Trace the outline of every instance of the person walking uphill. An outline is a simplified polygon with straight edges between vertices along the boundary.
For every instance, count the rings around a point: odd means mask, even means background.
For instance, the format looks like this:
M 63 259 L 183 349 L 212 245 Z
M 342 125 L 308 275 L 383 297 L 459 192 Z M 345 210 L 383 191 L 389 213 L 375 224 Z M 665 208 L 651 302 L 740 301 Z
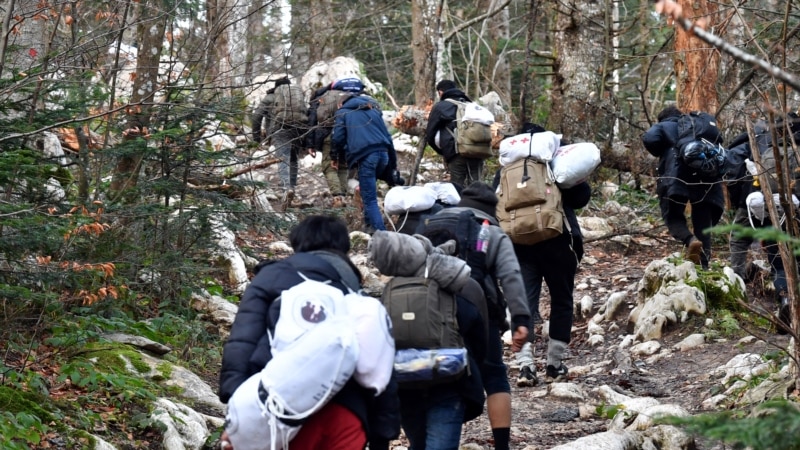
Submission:
M 484 362 L 481 366 L 481 377 L 487 397 L 487 410 L 495 444 L 495 450 L 509 450 L 510 430 L 512 413 L 510 387 L 506 366 L 503 361 L 503 346 L 501 334 L 505 325 L 506 307 L 511 312 L 512 350 L 517 353 L 527 340 L 530 317 L 520 267 L 510 239 L 497 224 L 495 211 L 498 199 L 491 187 L 482 182 L 475 182 L 461 191 L 461 199 L 457 207 L 443 209 L 429 218 L 424 219 L 418 228 L 418 233 L 428 237 L 433 244 L 438 246 L 450 240 L 458 242 L 457 254 L 466 260 L 471 269 L 471 276 L 482 286 L 486 299 L 489 318 L 487 352 Z M 461 225 L 460 221 L 464 212 L 470 212 L 481 222 L 487 222 L 488 237 L 486 251 L 467 251 L 475 248 L 475 240 L 471 237 L 458 236 Z M 449 225 L 447 221 L 455 221 L 456 225 Z M 442 226 L 435 225 L 439 220 Z
M 377 200 L 377 179 L 387 171 L 396 171 L 396 156 L 392 139 L 383 120 L 382 113 L 379 105 L 375 99 L 366 95 L 351 95 L 343 99 L 341 106 L 336 112 L 331 143 L 331 164 L 337 169 L 340 155 L 344 154 L 349 168 L 358 168 L 359 187 L 364 209 L 364 227 L 367 232 L 386 229 Z
M 280 317 L 279 295 L 284 291 L 303 282 L 300 273 L 312 280 L 326 281 L 344 293 L 360 290 L 361 273 L 346 255 L 351 248 L 347 225 L 341 219 L 327 216 L 308 216 L 290 232 L 290 242 L 295 254 L 283 260 L 260 264 L 250 285 L 245 290 L 228 339 L 224 344 L 218 396 L 221 402 L 228 403 L 237 389 L 251 376 L 260 372 L 272 358 L 270 336 L 275 336 L 276 325 Z M 374 390 L 363 387 L 352 376 L 341 390 L 320 410 L 306 420 L 296 437 L 291 440 L 291 450 L 362 450 L 368 442 L 370 449 L 388 450 L 389 441 L 398 437 L 400 429 L 400 413 L 396 382 L 392 378 L 384 391 L 376 397 Z M 220 440 L 228 443 L 227 430 Z M 270 448 L 267 441 L 263 448 Z
M 671 235 L 686 247 L 688 259 L 707 269 L 711 255 L 711 237 L 704 230 L 717 224 L 724 210 L 724 198 L 721 184 L 721 176 L 709 178 L 698 177 L 693 168 L 684 163 L 679 151 L 679 123 L 684 115 L 677 107 L 669 106 L 659 113 L 658 120 L 642 137 L 643 145 L 648 152 L 659 159 L 657 185 L 661 214 Z M 687 204 L 691 204 L 691 214 L 692 230 L 689 229 L 685 214 Z
M 446 100 L 450 99 L 465 103 L 471 101 L 463 91 L 458 88 L 453 80 L 441 80 L 436 87 L 440 100 L 431 109 L 426 130 L 426 139 L 429 145 L 439 154 L 443 156 L 446 166 L 450 173 L 450 181 L 462 187 L 466 187 L 473 182 L 482 180 L 482 174 L 484 163 L 482 159 L 472 158 L 466 158 L 459 155 L 457 151 L 455 138 L 452 131 L 456 128 L 457 104 Z
M 288 76 L 275 81 L 275 87 L 269 90 L 258 106 L 252 117 L 253 137 L 257 142 L 261 142 L 262 124 L 266 118 L 268 124 L 267 133 L 275 147 L 277 156 L 280 160 L 278 171 L 284 196 L 283 200 L 285 207 L 289 204 L 294 196 L 294 189 L 297 183 L 298 167 L 298 157 L 303 147 L 303 141 L 308 125 L 308 104 L 305 100 L 305 95 L 300 87 L 292 85 Z

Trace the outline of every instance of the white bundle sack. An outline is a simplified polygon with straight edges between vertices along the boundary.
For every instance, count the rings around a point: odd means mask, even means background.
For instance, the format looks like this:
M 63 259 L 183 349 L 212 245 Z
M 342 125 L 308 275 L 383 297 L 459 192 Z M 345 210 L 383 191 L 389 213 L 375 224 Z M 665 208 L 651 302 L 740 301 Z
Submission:
M 474 102 L 467 102 L 464 109 L 464 113 L 461 119 L 463 121 L 470 121 L 480 123 L 486 125 L 492 125 L 495 120 L 493 113 L 487 109 Z
M 562 135 L 556 134 L 551 131 L 546 131 L 532 134 L 526 133 L 513 136 L 502 140 L 499 147 L 499 161 L 502 167 L 529 156 L 538 161 L 547 162 L 551 160 L 555 151 L 559 148 Z
M 359 356 L 353 377 L 361 386 L 374 390 L 376 396 L 383 392 L 391 379 L 395 355 L 395 345 L 391 330 L 391 320 L 383 304 L 376 298 L 353 293 L 345 296 L 351 319 L 354 323 L 359 350 Z
M 460 201 L 460 196 L 454 185 L 448 182 L 429 182 L 424 185 L 424 187 L 431 189 L 435 191 L 437 200 L 445 204 L 456 206 Z
M 290 440 L 298 433 L 300 428 L 286 425 L 281 419 L 302 420 L 317 412 L 335 396 L 353 375 L 358 359 L 358 344 L 352 321 L 347 315 L 329 317 L 317 324 L 278 352 L 273 346 L 273 357 L 262 370 L 240 385 L 229 400 L 226 430 L 234 448 L 241 450 L 287 449 Z
M 562 188 L 570 188 L 586 180 L 599 165 L 601 161 L 599 148 L 593 143 L 583 142 L 560 147 L 556 150 L 550 163 L 557 184 Z
M 332 316 L 347 314 L 347 306 L 344 300 L 344 295 L 341 290 L 328 284 L 313 280 L 306 280 L 281 293 L 280 318 L 276 325 L 271 344 L 274 353 L 282 351 L 303 334 Z
M 261 373 L 256 373 L 241 384 L 229 399 L 225 427 L 229 439 L 234 448 L 238 450 L 265 450 L 270 443 L 274 443 L 274 449 L 281 450 L 288 448 L 288 442 L 296 436 L 300 430 L 302 426 L 289 426 L 274 417 L 266 411 L 265 405 L 258 395 L 261 377 Z M 271 427 L 269 421 L 273 422 Z
M 751 193 L 747 196 L 745 201 L 747 206 L 748 216 L 751 226 L 751 227 L 756 228 L 753 218 L 762 223 L 769 218 L 769 215 L 764 197 L 762 191 L 756 191 Z M 776 192 L 773 196 L 777 214 L 780 218 L 780 226 L 784 223 L 786 216 L 784 211 L 780 203 L 780 194 Z M 792 200 L 796 209 L 800 207 L 800 200 L 794 195 L 792 195 Z
M 390 215 L 397 214 L 402 214 L 408 212 L 417 212 L 427 210 L 433 206 L 437 198 L 437 194 L 434 190 L 424 186 L 395 186 L 388 191 L 384 198 L 384 209 L 385 213 Z

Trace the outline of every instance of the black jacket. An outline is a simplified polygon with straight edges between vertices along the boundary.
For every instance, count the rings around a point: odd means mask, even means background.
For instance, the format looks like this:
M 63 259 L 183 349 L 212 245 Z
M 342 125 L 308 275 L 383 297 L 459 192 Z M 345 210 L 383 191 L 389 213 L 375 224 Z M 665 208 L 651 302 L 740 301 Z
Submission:
M 297 271 L 301 272 L 308 278 L 320 281 L 332 280 L 331 284 L 345 292 L 349 292 L 342 280 L 360 278 L 355 273 L 350 277 L 342 277 L 335 267 L 325 259 L 338 256 L 325 252 L 297 253 L 284 260 L 269 263 L 260 268 L 244 293 L 228 339 L 223 348 L 223 357 L 220 378 L 219 399 L 226 404 L 237 387 L 253 374 L 260 372 L 271 358 L 271 349 L 267 331 L 274 332 L 280 311 L 280 302 L 275 300 L 283 291 L 303 281 Z M 397 437 L 400 429 L 399 402 L 397 395 L 397 384 L 393 379 L 384 393 L 376 397 L 373 391 L 363 388 L 351 379 L 331 401 L 347 408 L 359 417 L 367 433 L 368 440 L 376 447 L 388 445 L 388 441 Z
M 426 131 L 426 141 L 436 152 L 444 157 L 445 161 L 449 162 L 457 155 L 454 137 L 451 133 L 454 129 L 456 125 L 455 121 L 457 115 L 458 105 L 444 100 L 451 99 L 464 102 L 471 102 L 464 92 L 458 89 L 451 89 L 444 92 L 441 97 L 441 101 L 437 102 L 433 107 L 429 115 Z M 436 145 L 435 138 L 438 131 L 440 135 L 439 140 L 441 145 Z
M 721 182 L 703 182 L 686 166 L 680 163 L 675 146 L 678 139 L 678 117 L 670 117 L 653 125 L 642 137 L 642 141 L 646 150 L 655 157 L 659 158 L 657 188 L 657 193 L 660 198 L 685 198 L 694 203 L 704 203 L 713 205 L 721 209 L 724 208 L 724 199 Z

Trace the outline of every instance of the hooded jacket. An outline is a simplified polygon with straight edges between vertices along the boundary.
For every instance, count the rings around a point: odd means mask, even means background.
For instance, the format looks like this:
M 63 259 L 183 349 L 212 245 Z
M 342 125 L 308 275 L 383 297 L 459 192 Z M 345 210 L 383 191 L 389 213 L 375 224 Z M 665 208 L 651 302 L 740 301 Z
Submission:
M 359 95 L 347 98 L 335 115 L 334 127 L 331 142 L 331 160 L 338 161 L 341 155 L 345 155 L 348 167 L 353 168 L 365 157 L 372 153 L 382 151 L 390 153 L 390 166 L 392 165 L 391 156 L 394 152 L 393 142 L 384 122 L 382 112 L 376 100 L 366 95 Z M 394 165 L 396 169 L 396 159 Z
M 417 389 L 399 390 L 401 402 L 404 396 L 412 396 L 427 395 L 434 399 L 454 391 L 461 397 L 465 404 L 464 422 L 476 418 L 482 413 L 485 397 L 480 374 L 480 368 L 486 353 L 488 333 L 486 302 L 479 284 L 471 278 L 469 268 L 463 260 L 450 255 L 455 249 L 455 242 L 451 241 L 435 248 L 428 239 L 420 235 L 410 235 L 386 231 L 377 231 L 367 245 L 371 261 L 382 274 L 393 276 L 426 276 L 436 281 L 444 290 L 456 294 L 457 308 L 457 318 L 459 329 L 469 356 L 469 368 L 466 374 L 453 383 L 445 384 L 423 391 Z
M 657 193 L 660 198 L 685 198 L 694 203 L 707 203 L 724 209 L 724 198 L 721 183 L 717 182 L 710 183 L 700 181 L 692 175 L 691 170 L 678 160 L 678 151 L 675 146 L 678 139 L 678 116 L 673 116 L 655 124 L 642 136 L 643 145 L 648 152 L 659 159 L 657 186 Z
M 303 281 L 298 272 L 302 272 L 308 278 L 319 281 L 331 280 L 331 284 L 346 293 L 350 289 L 357 290 L 359 276 L 355 273 L 346 272 L 356 270 L 341 257 L 331 252 L 317 251 L 308 253 L 298 253 L 286 259 L 266 264 L 260 268 L 244 293 L 229 336 L 223 348 L 223 357 L 219 383 L 219 399 L 226 404 L 234 392 L 248 377 L 261 371 L 272 358 L 268 330 L 274 332 L 280 313 L 280 302 L 276 300 L 282 292 Z M 361 420 L 369 442 L 385 444 L 399 435 L 400 423 L 397 384 L 393 379 L 382 394 L 375 397 L 374 392 L 361 386 L 352 378 L 331 401 L 347 408 Z
M 451 132 L 455 129 L 458 106 L 451 102 L 445 100 L 451 99 L 463 102 L 470 102 L 470 99 L 463 91 L 453 88 L 442 93 L 441 100 L 434 105 L 430 112 L 426 132 L 426 140 L 430 146 L 448 162 L 457 156 L 455 140 Z M 439 135 L 439 145 L 436 145 L 435 138 L 438 131 Z

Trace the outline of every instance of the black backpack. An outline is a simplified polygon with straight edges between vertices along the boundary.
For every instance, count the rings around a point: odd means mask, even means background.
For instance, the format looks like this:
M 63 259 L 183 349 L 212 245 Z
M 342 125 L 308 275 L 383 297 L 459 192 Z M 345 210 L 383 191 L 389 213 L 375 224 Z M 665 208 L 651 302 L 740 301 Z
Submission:
M 416 234 L 420 234 L 428 238 L 435 245 L 439 245 L 449 240 L 454 240 L 457 244 L 457 256 L 462 260 L 466 261 L 471 270 L 471 277 L 482 286 L 487 301 L 488 315 L 490 320 L 499 324 L 504 324 L 506 305 L 505 301 L 495 279 L 490 274 L 487 266 L 486 253 L 477 250 L 478 236 L 484 219 L 476 216 L 472 210 L 466 209 L 456 214 L 450 212 L 445 209 L 441 212 L 423 217 L 416 230 Z
M 678 154 L 677 160 L 686 167 L 693 176 L 702 180 L 717 181 L 722 175 L 725 164 L 725 148 L 721 145 L 723 137 L 716 123 L 715 117 L 705 112 L 695 111 L 682 115 L 678 120 L 678 135 L 676 146 Z

